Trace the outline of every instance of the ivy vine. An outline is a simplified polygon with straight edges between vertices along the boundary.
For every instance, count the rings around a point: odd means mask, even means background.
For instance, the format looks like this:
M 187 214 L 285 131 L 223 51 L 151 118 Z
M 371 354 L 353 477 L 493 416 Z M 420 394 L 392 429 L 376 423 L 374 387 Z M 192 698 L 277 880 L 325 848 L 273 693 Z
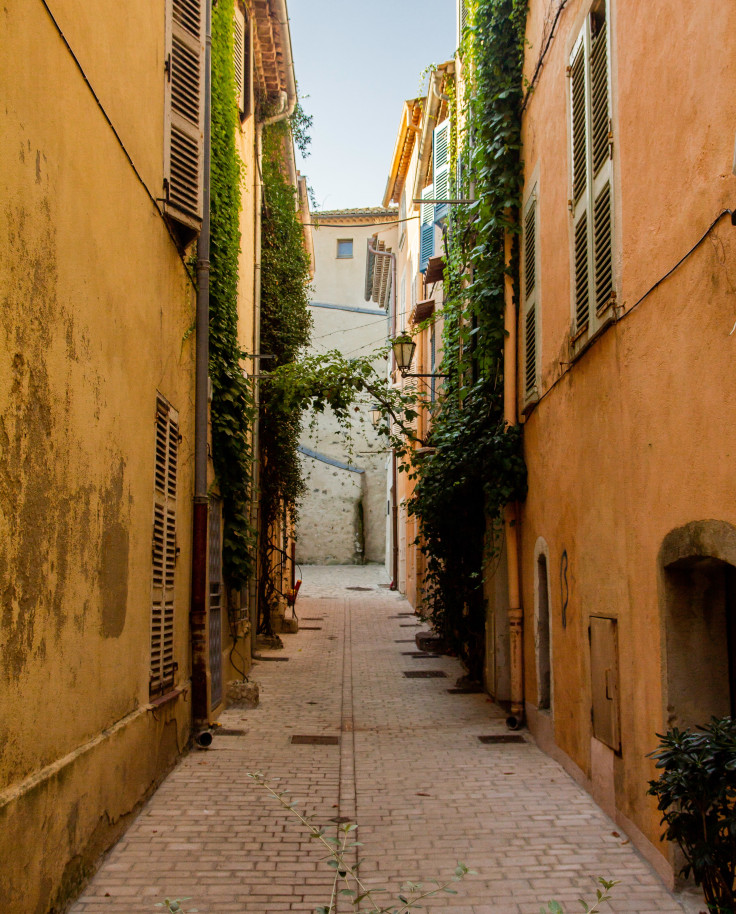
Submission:
M 240 124 L 236 92 L 233 44 L 234 0 L 219 0 L 212 13 L 212 82 L 210 260 L 210 348 L 209 371 L 212 387 L 211 418 L 214 471 L 223 506 L 223 568 L 226 584 L 231 588 L 242 588 L 252 573 L 254 534 L 249 522 L 250 483 L 253 458 L 251 432 L 255 412 L 253 388 L 240 369 L 243 356 L 238 337 L 237 287 L 240 246 L 239 216 L 241 205 L 240 191 L 243 165 L 236 148 L 236 136 Z
M 411 461 L 407 468 L 417 485 L 407 509 L 420 520 L 422 549 L 427 563 L 423 609 L 428 617 L 463 659 L 472 678 L 481 680 L 485 653 L 485 602 L 483 590 L 484 566 L 498 551 L 498 525 L 505 505 L 526 495 L 526 478 L 520 426 L 508 427 L 503 414 L 503 360 L 506 263 L 504 257 L 504 233 L 518 234 L 518 215 L 522 182 L 521 133 L 522 70 L 527 0 L 474 0 L 460 47 L 465 84 L 462 100 L 450 95 L 455 125 L 462 123 L 464 136 L 453 132 L 451 149 L 455 175 L 459 172 L 460 196 L 465 196 L 473 185 L 475 203 L 452 209 L 447 235 L 442 372 L 448 377 L 433 419 L 431 435 L 432 453 Z

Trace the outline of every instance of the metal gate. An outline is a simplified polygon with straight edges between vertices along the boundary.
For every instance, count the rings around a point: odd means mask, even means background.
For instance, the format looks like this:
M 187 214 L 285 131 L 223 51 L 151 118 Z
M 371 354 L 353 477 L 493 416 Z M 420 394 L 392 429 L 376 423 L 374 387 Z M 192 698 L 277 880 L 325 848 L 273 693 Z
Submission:
M 222 667 L 222 583 L 221 560 L 222 547 L 221 524 L 221 499 L 211 497 L 209 513 L 209 661 L 211 682 L 210 701 L 212 710 L 222 701 L 223 672 Z

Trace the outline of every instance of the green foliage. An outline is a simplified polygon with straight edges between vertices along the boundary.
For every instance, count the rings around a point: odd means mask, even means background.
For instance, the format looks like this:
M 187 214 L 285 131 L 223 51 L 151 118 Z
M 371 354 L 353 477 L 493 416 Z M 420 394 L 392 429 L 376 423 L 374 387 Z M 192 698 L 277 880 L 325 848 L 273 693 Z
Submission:
M 265 129 L 263 140 L 263 174 L 264 192 L 262 222 L 261 292 L 261 351 L 273 357 L 268 362 L 269 371 L 293 363 L 310 341 L 312 322 L 309 310 L 310 264 L 304 245 L 303 230 L 298 218 L 294 190 L 283 172 L 283 144 L 291 127 L 283 121 Z M 262 385 L 260 408 L 259 443 L 261 473 L 259 541 L 261 572 L 259 592 L 260 632 L 272 634 L 271 617 L 276 597 L 276 583 L 270 571 L 278 526 L 285 516 L 290 521 L 295 521 L 298 502 L 305 489 L 297 451 L 301 429 L 301 407 L 296 403 L 286 403 L 280 398 L 277 386 L 269 383 Z
M 505 233 L 517 234 L 522 178 L 520 116 L 526 0 L 477 0 L 470 8 L 461 51 L 466 82 L 461 119 L 453 85 L 449 88 L 452 108 L 451 162 L 456 176 L 458 158 L 462 165 L 461 196 L 474 185 L 475 203 L 451 211 L 446 255 L 442 374 L 448 374 L 441 403 L 435 411 L 430 443 L 437 450 L 413 464 L 411 471 L 418 481 L 408 510 L 421 518 L 422 549 L 428 560 L 424 599 L 426 615 L 464 660 L 472 677 L 481 678 L 484 652 L 485 608 L 482 586 L 484 565 L 494 553 L 498 537 L 494 532 L 506 504 L 525 496 L 526 479 L 520 427 L 508 428 L 503 415 L 504 292 L 507 276 L 504 249 Z M 465 123 L 465 135 L 458 137 L 456 124 Z
M 686 877 L 692 872 L 697 884 L 702 885 L 709 910 L 716 912 L 733 912 L 735 904 L 734 885 L 736 878 L 736 720 L 728 717 L 721 719 L 713 718 L 709 726 L 696 730 L 670 730 L 665 735 L 657 734 L 661 744 L 648 756 L 656 760 L 656 766 L 661 772 L 657 779 L 650 781 L 649 794 L 657 797 L 658 807 L 663 814 L 662 821 L 666 826 L 662 840 L 676 841 L 683 851 L 686 862 L 681 872 Z
M 242 163 L 236 150 L 235 139 L 239 121 L 236 93 L 233 47 L 233 0 L 222 0 L 213 8 L 212 29 L 211 261 L 210 284 L 210 354 L 209 371 L 212 382 L 211 415 L 214 465 L 217 482 L 223 501 L 223 569 L 229 587 L 242 588 L 252 571 L 253 532 L 248 520 L 249 486 L 253 458 L 250 433 L 255 415 L 253 390 L 241 371 L 240 362 L 244 355 L 238 343 L 237 289 L 238 283 L 240 188 Z
M 596 901 L 591 905 L 584 899 L 578 899 L 581 905 L 585 914 L 599 914 L 601 904 L 609 902 L 611 898 L 610 890 L 620 883 L 617 881 L 609 881 L 602 877 L 598 877 L 597 883 L 602 887 L 596 890 Z M 554 901 L 549 901 L 547 907 L 540 907 L 540 914 L 565 914 L 564 910 L 558 902 Z

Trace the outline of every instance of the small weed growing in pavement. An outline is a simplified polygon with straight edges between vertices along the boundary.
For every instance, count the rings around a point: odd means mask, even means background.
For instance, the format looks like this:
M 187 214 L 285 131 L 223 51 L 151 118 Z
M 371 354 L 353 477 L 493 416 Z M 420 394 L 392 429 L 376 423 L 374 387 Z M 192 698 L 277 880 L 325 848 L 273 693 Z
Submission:
M 190 900 L 189 898 L 184 898 L 182 899 L 166 899 L 162 902 L 156 903 L 155 907 L 160 907 L 165 908 L 168 914 L 196 914 L 197 910 L 195 907 L 186 913 L 182 907 L 182 902 Z
M 335 871 L 329 903 L 316 908 L 314 914 L 335 914 L 338 895 L 351 899 L 356 911 L 368 914 L 400 914 L 418 906 L 426 898 L 442 894 L 458 894 L 451 886 L 473 872 L 464 863 L 458 863 L 450 880 L 443 883 L 433 879 L 431 888 L 425 888 L 423 883 L 404 882 L 396 900 L 384 905 L 378 902 L 374 896 L 390 892 L 385 888 L 366 887 L 358 874 L 360 860 L 352 867 L 345 859 L 347 853 L 360 846 L 360 842 L 350 839 L 357 826 L 350 822 L 339 826 L 340 837 L 336 838 L 326 835 L 326 829 L 313 823 L 297 809 L 297 804 L 284 793 L 274 789 L 261 772 L 248 773 L 250 778 L 263 788 L 299 821 L 309 833 L 310 837 L 322 843 L 327 851 L 327 864 Z
M 596 890 L 597 897 L 592 906 L 582 898 L 578 900 L 583 907 L 585 914 L 599 914 L 601 904 L 611 900 L 610 890 L 619 883 L 616 881 L 609 881 L 600 876 L 597 881 L 602 888 Z M 547 907 L 540 907 L 540 914 L 565 914 L 564 910 L 558 902 L 554 901 L 549 901 Z

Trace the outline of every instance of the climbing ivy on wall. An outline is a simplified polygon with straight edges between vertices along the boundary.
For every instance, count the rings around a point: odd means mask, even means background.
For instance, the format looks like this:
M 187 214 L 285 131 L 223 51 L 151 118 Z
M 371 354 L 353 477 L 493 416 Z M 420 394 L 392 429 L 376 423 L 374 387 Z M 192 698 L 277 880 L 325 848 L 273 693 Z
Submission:
M 483 566 L 497 553 L 498 526 L 505 504 L 525 496 L 526 478 L 519 426 L 508 428 L 503 415 L 504 288 L 507 273 L 504 255 L 504 233 L 517 235 L 522 175 L 520 126 L 521 122 L 522 70 L 527 0 L 478 0 L 471 4 L 461 50 L 465 85 L 462 97 L 455 101 L 454 121 L 463 127 L 452 160 L 462 163 L 460 195 L 465 197 L 473 184 L 475 203 L 452 210 L 447 240 L 442 373 L 447 375 L 443 397 L 435 411 L 430 442 L 435 451 L 411 464 L 409 471 L 417 480 L 409 511 L 420 518 L 423 551 L 427 560 L 424 607 L 432 622 L 464 659 L 471 676 L 481 679 L 484 661 L 485 603 L 483 591 Z
M 294 188 L 284 174 L 283 161 L 284 143 L 291 142 L 289 122 L 281 122 L 265 128 L 263 139 L 263 185 L 261 288 L 261 350 L 270 356 L 267 364 L 269 372 L 294 363 L 310 341 L 312 321 L 309 309 L 310 291 L 310 261 L 304 245 L 303 229 L 298 218 Z M 276 384 L 265 381 L 261 388 L 260 417 L 260 532 L 259 631 L 272 635 L 271 617 L 277 597 L 275 576 L 271 572 L 276 544 L 275 539 L 280 523 L 295 523 L 298 503 L 305 489 L 298 453 L 302 419 L 302 410 L 299 404 L 284 397 Z
M 210 354 L 209 371 L 212 384 L 211 420 L 214 469 L 223 504 L 223 568 L 228 587 L 239 588 L 245 584 L 253 569 L 252 552 L 254 541 L 248 515 L 252 461 L 251 431 L 255 410 L 252 386 L 241 371 L 242 352 L 238 338 L 237 288 L 240 242 L 239 218 L 242 162 L 236 149 L 235 139 L 239 124 L 234 67 L 233 36 L 234 0 L 220 0 L 213 10 L 212 25 L 211 226 L 210 319 Z

